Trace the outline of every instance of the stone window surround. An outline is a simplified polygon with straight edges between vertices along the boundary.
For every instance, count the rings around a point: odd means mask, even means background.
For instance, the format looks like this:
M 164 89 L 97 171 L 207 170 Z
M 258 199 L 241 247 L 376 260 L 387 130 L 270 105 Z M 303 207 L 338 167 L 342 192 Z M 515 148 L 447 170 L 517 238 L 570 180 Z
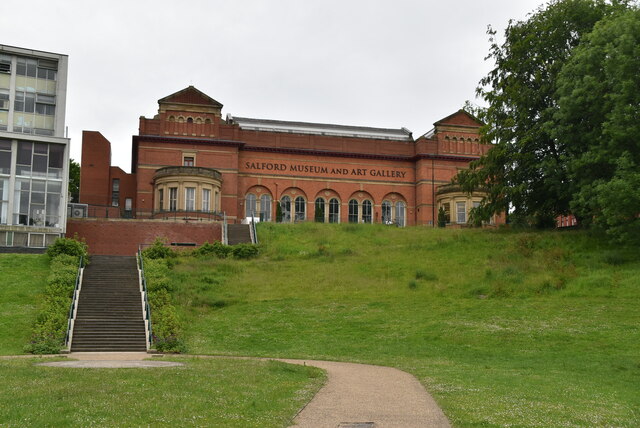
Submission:
M 165 212 L 170 211 L 169 207 L 170 203 L 169 192 L 169 188 L 177 188 L 177 211 L 186 211 L 186 188 L 195 188 L 195 195 L 194 210 L 188 210 L 191 212 L 197 212 L 201 211 L 202 205 L 202 196 L 204 188 L 210 190 L 211 199 L 209 203 L 210 212 L 219 212 L 221 204 L 221 191 L 222 181 L 221 174 L 217 171 L 211 169 L 194 167 L 168 167 L 156 171 L 154 182 L 154 211 Z M 162 188 L 164 195 L 164 207 L 160 207 L 159 192 Z

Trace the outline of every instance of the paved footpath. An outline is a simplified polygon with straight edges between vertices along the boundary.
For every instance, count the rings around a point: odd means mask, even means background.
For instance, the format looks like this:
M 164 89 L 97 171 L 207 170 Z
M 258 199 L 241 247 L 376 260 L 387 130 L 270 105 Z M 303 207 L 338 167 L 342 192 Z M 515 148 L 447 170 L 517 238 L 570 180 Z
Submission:
M 315 396 L 300 412 L 295 418 L 293 428 L 409 428 L 450 427 L 449 422 L 433 399 L 415 377 L 396 368 L 349 363 L 307 360 L 277 359 L 284 362 L 301 365 L 305 364 L 326 370 L 328 378 L 326 383 Z M 151 358 L 145 353 L 111 353 L 74 353 L 66 355 L 77 361 L 64 361 L 39 364 L 67 367 L 96 368 L 141 367 L 150 368 L 183 364 Z M 204 358 L 235 358 L 231 357 L 198 356 Z
M 75 352 L 65 355 L 74 360 L 64 361 L 39 363 L 39 365 L 45 366 L 78 368 L 147 368 L 181 366 L 185 364 L 179 362 L 163 361 L 148 359 L 150 354 L 143 352 Z
M 305 408 L 295 417 L 293 427 L 300 428 L 357 428 L 409 428 L 450 427 L 448 420 L 433 399 L 415 377 L 398 369 L 387 367 L 338 362 L 290 360 L 284 359 L 280 361 L 296 364 L 306 364 L 326 370 L 328 375 L 328 381 Z

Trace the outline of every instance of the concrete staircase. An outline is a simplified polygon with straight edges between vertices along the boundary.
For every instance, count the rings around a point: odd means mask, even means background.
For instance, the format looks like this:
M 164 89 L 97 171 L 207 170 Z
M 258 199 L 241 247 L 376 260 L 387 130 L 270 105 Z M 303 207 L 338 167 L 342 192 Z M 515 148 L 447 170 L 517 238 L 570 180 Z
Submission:
M 252 243 L 251 237 L 250 224 L 227 224 L 227 241 L 228 245 L 235 245 L 241 243 Z
M 139 287 L 136 257 L 110 256 L 91 256 L 91 262 L 84 270 L 82 286 L 78 301 L 78 306 L 71 347 L 71 352 L 147 351 L 141 299 L 141 295 Z

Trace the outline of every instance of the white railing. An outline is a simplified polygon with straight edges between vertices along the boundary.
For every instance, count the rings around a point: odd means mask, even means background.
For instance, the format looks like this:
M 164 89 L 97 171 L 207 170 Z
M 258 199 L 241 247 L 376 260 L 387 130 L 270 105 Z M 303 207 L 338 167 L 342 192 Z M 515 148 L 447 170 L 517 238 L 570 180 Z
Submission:
M 81 289 L 84 267 L 84 260 L 82 256 L 81 256 L 79 261 L 78 270 L 76 278 L 72 300 L 70 307 L 68 318 L 68 324 L 65 339 L 65 348 L 67 352 L 70 351 L 72 341 L 73 337 L 73 330 L 75 325 L 75 321 L 77 313 L 79 294 Z

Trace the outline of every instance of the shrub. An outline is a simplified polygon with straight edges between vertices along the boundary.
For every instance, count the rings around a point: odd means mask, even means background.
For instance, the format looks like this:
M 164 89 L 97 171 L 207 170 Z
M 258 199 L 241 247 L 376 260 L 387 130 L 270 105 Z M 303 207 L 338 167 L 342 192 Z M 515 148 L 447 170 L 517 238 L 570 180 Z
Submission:
M 37 316 L 30 342 L 25 348 L 26 352 L 38 354 L 53 353 L 58 353 L 64 344 L 68 322 L 68 314 L 73 294 L 79 261 L 78 257 L 60 253 L 52 258 L 50 264 L 50 274 L 47 280 L 43 302 Z
M 153 244 L 149 247 L 142 251 L 143 255 L 147 259 L 164 259 L 169 258 L 176 257 L 176 253 L 170 248 L 166 246 L 164 241 L 160 238 L 156 238 Z
M 194 250 L 194 254 L 198 256 L 204 256 L 213 255 L 219 258 L 225 258 L 229 256 L 232 252 L 232 248 L 217 241 L 212 244 L 206 242 L 198 249 Z
M 258 247 L 252 244 L 238 244 L 233 246 L 232 253 L 234 258 L 239 259 L 249 259 L 257 256 L 259 252 Z
M 60 255 L 64 255 L 87 258 L 88 252 L 88 248 L 85 242 L 78 240 L 77 235 L 73 238 L 57 238 L 52 245 L 48 246 L 46 253 L 52 259 Z
M 165 352 L 184 352 L 185 348 L 183 341 L 179 338 L 181 333 L 180 325 L 174 305 L 166 304 L 152 313 L 154 329 L 153 332 L 155 346 L 158 351 Z
M 420 269 L 418 269 L 415 274 L 415 279 L 417 280 L 434 281 L 438 279 L 436 275 L 430 272 L 425 271 Z
M 150 292 L 156 291 L 162 289 L 169 291 L 172 291 L 172 285 L 169 280 L 169 268 L 165 259 L 153 259 L 149 260 L 146 260 L 144 264 L 144 272 L 148 290 Z
M 445 209 L 441 206 L 438 211 L 438 216 L 437 221 L 438 223 L 438 227 L 445 227 L 448 219 L 447 216 Z
M 179 320 L 172 302 L 172 297 L 170 293 L 174 287 L 168 277 L 171 259 L 165 258 L 149 259 L 145 258 L 144 263 L 145 270 L 144 270 L 147 287 L 147 296 L 151 310 L 151 315 L 153 338 L 154 345 L 157 350 L 163 352 L 185 352 L 185 346 L 183 342 L 180 338 L 181 330 Z
M 603 253 L 602 256 L 602 260 L 607 264 L 614 266 L 618 266 L 623 264 L 627 262 L 627 258 L 622 252 L 615 250 L 611 250 Z

